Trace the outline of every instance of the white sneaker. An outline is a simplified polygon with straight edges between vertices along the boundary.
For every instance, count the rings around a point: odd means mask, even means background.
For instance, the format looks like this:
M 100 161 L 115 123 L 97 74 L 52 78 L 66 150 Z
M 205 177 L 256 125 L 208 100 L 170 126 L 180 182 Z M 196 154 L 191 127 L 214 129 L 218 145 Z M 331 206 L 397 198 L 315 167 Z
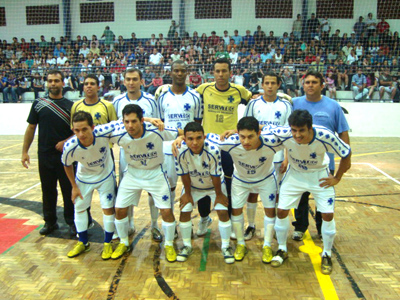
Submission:
M 225 263 L 229 264 L 233 264 L 235 261 L 234 256 L 234 252 L 232 248 L 232 247 L 229 246 L 229 247 L 222 249 L 222 254 L 224 257 L 224 259 Z
M 187 261 L 188 257 L 193 253 L 193 248 L 188 246 L 183 246 L 180 250 L 178 255 L 177 256 L 177 261 L 182 262 L 183 262 Z
M 213 220 L 209 217 L 204 221 L 200 220 L 199 225 L 198 223 L 198 228 L 197 233 L 196 231 L 197 236 L 202 236 L 206 234 L 207 232 L 208 227 L 211 225 L 212 221 Z

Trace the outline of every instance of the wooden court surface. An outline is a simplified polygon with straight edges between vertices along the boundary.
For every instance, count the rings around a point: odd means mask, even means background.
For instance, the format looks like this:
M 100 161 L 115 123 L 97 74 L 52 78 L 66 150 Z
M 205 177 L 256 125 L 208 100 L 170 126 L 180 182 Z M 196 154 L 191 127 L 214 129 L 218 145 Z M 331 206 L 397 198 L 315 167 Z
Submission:
M 212 212 L 213 221 L 209 239 L 195 237 L 193 241 L 195 252 L 186 263 L 166 263 L 163 250 L 150 239 L 150 223 L 147 196 L 143 195 L 139 207 L 135 211 L 137 233 L 131 237 L 133 252 L 119 260 L 102 261 L 100 256 L 102 249 L 102 217 L 97 195 L 93 198 L 92 213 L 97 225 L 89 231 L 91 251 L 71 260 L 66 255 L 77 241 L 66 236 L 67 228 L 62 217 L 61 199 L 59 199 L 59 224 L 62 228 L 49 237 L 41 237 L 38 231 L 43 224 L 41 213 L 41 192 L 37 168 L 36 139 L 30 152 L 32 160 L 30 169 L 25 171 L 20 162 L 23 136 L 2 136 L 0 144 L 0 215 L 5 215 L 0 219 L 25 219 L 23 226 L 31 225 L 39 226 L 0 254 L 0 299 L 205 299 L 400 299 L 400 202 L 400 138 L 352 138 L 353 157 L 351 170 L 346 174 L 336 189 L 337 200 L 335 214 L 337 229 L 333 257 L 334 271 L 330 276 L 321 275 L 319 253 L 322 242 L 317 238 L 314 222 L 310 213 L 310 231 L 304 242 L 288 241 L 289 258 L 281 267 L 276 269 L 261 262 L 263 229 L 261 203 L 257 215 L 257 237 L 247 243 L 249 252 L 243 261 L 230 265 L 226 265 L 219 250 L 220 244 L 217 214 Z M 4 225 L 0 231 L 2 244 L 10 233 Z M 199 217 L 195 210 L 192 218 L 196 229 Z M 179 208 L 176 202 L 174 215 L 178 217 Z M 183 245 L 178 238 L 177 247 Z M 182 187 L 179 183 L 177 195 Z M 278 247 L 275 240 L 273 248 Z

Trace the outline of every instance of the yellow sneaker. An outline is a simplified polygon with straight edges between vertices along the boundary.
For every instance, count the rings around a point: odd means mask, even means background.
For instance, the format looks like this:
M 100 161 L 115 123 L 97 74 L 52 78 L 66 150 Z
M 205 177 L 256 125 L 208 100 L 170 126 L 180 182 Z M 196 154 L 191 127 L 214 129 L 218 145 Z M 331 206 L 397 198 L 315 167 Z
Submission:
M 264 246 L 263 249 L 262 262 L 266 264 L 267 264 L 271 263 L 273 256 L 272 250 L 270 246 Z
M 235 251 L 234 256 L 234 257 L 236 261 L 242 261 L 247 253 L 247 247 L 244 245 L 238 244 Z
M 123 243 L 120 243 L 112 254 L 110 258 L 115 260 L 121 258 L 125 253 L 129 251 L 129 246 L 127 246 Z
M 104 243 L 102 254 L 101 256 L 103 260 L 107 260 L 111 258 L 113 251 L 111 243 Z
M 174 246 L 165 246 L 165 255 L 168 262 L 175 262 L 177 260 L 177 256 Z
M 82 253 L 90 251 L 90 243 L 89 243 L 86 245 L 82 244 L 84 243 L 79 241 L 74 247 L 71 251 L 68 252 L 67 256 L 70 258 L 76 257 Z

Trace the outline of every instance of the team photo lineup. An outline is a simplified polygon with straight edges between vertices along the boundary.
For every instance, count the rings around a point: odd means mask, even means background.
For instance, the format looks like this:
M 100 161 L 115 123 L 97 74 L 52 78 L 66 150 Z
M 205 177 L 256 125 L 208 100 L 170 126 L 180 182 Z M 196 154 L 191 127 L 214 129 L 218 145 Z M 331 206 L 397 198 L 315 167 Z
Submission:
M 47 76 L 48 96 L 34 100 L 28 116 L 21 161 L 25 168 L 29 168 L 30 158 L 28 153 L 38 125 L 38 145 L 39 173 L 42 187 L 44 226 L 39 233 L 47 235 L 59 228 L 56 214 L 58 181 L 62 190 L 65 222 L 69 225 L 71 236 L 77 236 L 79 240 L 66 255 L 71 259 L 91 250 L 88 231 L 93 225 L 91 211 L 100 209 L 91 203 L 94 190 L 98 191 L 103 217 L 104 243 L 101 258 L 118 260 L 129 252 L 130 239 L 135 233 L 135 208 L 139 203 L 143 191 L 147 191 L 151 223 L 151 236 L 154 241 L 163 243 L 166 262 L 186 262 L 196 249 L 191 244 L 195 232 L 198 237 L 204 236 L 212 222 L 211 216 L 213 208 L 218 215 L 219 245 L 222 258 L 227 265 L 245 259 L 247 252 L 246 242 L 254 237 L 256 229 L 256 215 L 259 200 L 264 208 L 263 244 L 260 248 L 261 262 L 276 267 L 281 266 L 290 256 L 287 246 L 289 231 L 293 231 L 289 238 L 300 242 L 308 228 L 308 202 L 311 193 L 315 202 L 317 232 L 323 243 L 321 258 L 321 273 L 327 275 L 332 273 L 332 248 L 336 232 L 334 213 L 335 201 L 334 186 L 338 184 L 351 165 L 349 127 L 339 102 L 321 94 L 326 82 L 323 75 L 314 69 L 307 70 L 303 80 L 304 96 L 294 98 L 279 92 L 282 82 L 279 75 L 272 71 L 266 72 L 261 79 L 263 94 L 253 93 L 242 86 L 230 82 L 232 74 L 231 63 L 227 58 L 218 58 L 213 65 L 215 82 L 204 83 L 193 89 L 185 84 L 190 71 L 185 61 L 177 60 L 171 64 L 172 84 L 160 86 L 154 96 L 142 90 L 143 74 L 138 68 L 127 69 L 122 76 L 126 92 L 115 97 L 112 102 L 98 98 L 99 80 L 95 74 L 87 74 L 83 84 L 84 98 L 74 103 L 63 97 L 64 74 L 58 70 L 49 71 Z M 192 223 L 193 211 L 196 207 L 200 216 L 197 226 Z M 291 230 L 289 212 L 294 208 L 295 219 Z M 182 194 L 175 194 L 179 179 L 182 184 Z M 119 148 L 119 163 L 114 159 L 116 144 Z M 245 105 L 243 116 L 239 119 L 239 107 Z M 335 170 L 335 156 L 341 160 Z M 179 204 L 179 212 L 174 206 L 176 200 Z M 119 175 L 115 174 L 118 163 Z M 248 225 L 244 226 L 245 214 Z M 277 240 L 277 249 L 272 243 Z M 159 227 L 159 214 L 162 220 Z

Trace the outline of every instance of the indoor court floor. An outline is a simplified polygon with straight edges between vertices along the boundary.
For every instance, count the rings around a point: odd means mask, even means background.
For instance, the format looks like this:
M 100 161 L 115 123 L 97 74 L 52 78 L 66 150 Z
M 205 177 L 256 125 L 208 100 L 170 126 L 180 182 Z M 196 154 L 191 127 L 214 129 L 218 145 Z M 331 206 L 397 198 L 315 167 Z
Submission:
M 97 194 L 94 198 L 91 211 L 96 225 L 88 231 L 92 250 L 73 259 L 67 258 L 66 253 L 76 244 L 76 239 L 70 239 L 62 215 L 62 198 L 58 199 L 60 229 L 47 237 L 40 236 L 39 231 L 43 224 L 41 213 L 41 192 L 37 166 L 36 139 L 30 151 L 31 163 L 29 170 L 23 169 L 20 160 L 23 136 L 1 136 L 0 155 L 0 299 L 179 299 L 184 300 L 211 299 L 278 299 L 400 299 L 400 205 L 399 201 L 400 189 L 400 138 L 351 138 L 353 152 L 351 168 L 336 188 L 336 200 L 335 215 L 337 231 L 332 258 L 334 269 L 330 276 L 322 275 L 320 271 L 320 254 L 322 243 L 317 237 L 313 215 L 314 201 L 311 202 L 309 231 L 304 241 L 296 242 L 289 237 L 288 243 L 289 259 L 279 268 L 274 268 L 261 262 L 263 238 L 263 214 L 260 201 L 257 216 L 257 236 L 247 243 L 249 251 L 243 261 L 230 265 L 225 264 L 219 249 L 220 245 L 217 214 L 213 211 L 210 215 L 214 221 L 205 237 L 194 237 L 193 244 L 195 252 L 185 263 L 166 263 L 163 249 L 150 239 L 150 222 L 147 196 L 144 192 L 139 206 L 135 211 L 136 234 L 130 237 L 132 252 L 119 260 L 102 261 L 101 254 L 103 244 L 102 217 Z M 195 232 L 199 218 L 195 210 L 192 214 Z M 175 202 L 175 217 L 179 215 L 179 204 Z M 176 244 L 180 248 L 182 243 L 179 237 Z M 181 189 L 180 183 L 176 191 L 178 196 Z M 278 248 L 274 239 L 273 249 Z

